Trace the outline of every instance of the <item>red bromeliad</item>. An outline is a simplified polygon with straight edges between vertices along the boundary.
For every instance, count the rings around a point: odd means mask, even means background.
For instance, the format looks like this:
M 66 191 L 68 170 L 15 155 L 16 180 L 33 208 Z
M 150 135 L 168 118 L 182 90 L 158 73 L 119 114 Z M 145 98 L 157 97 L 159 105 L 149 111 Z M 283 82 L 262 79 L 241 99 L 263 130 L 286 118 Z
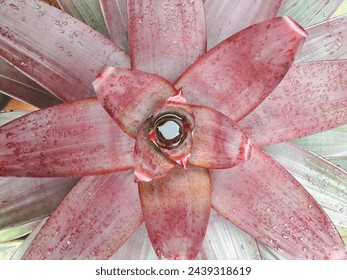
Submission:
M 263 151 L 260 147 L 294 139 L 347 123 L 346 94 L 347 61 L 320 61 L 292 65 L 303 46 L 300 60 L 310 55 L 310 29 L 306 44 L 307 32 L 288 16 L 275 17 L 281 5 L 288 8 L 288 1 L 233 1 L 132 0 L 126 1 L 99 1 L 110 37 L 117 45 L 88 26 L 59 10 L 36 0 L 0 0 L 1 56 L 43 87 L 31 86 L 30 94 L 20 99 L 42 108 L 0 127 L 0 176 L 35 177 L 83 177 L 52 213 L 24 254 L 23 259 L 64 259 L 109 258 L 122 246 L 144 221 L 154 250 L 160 259 L 195 259 L 200 252 L 209 222 L 211 208 L 257 240 L 289 258 L 302 259 L 347 259 L 346 248 L 334 225 L 318 203 L 290 173 Z M 239 26 L 228 23 L 239 14 L 250 12 L 249 20 Z M 69 1 L 58 1 L 65 10 L 72 12 L 76 9 Z M 341 1 L 331 1 L 326 8 L 333 12 Z M 248 11 L 250 2 L 256 6 L 254 13 Z M 58 103 L 59 99 L 66 102 L 51 107 L 43 108 Z M 223 26 L 217 16 L 227 20 Z M 126 54 L 128 37 L 130 57 Z M 342 169 L 337 169 L 343 176 L 347 175 Z M 45 96 L 44 103 L 36 96 Z M 16 96 L 15 90 L 6 90 Z

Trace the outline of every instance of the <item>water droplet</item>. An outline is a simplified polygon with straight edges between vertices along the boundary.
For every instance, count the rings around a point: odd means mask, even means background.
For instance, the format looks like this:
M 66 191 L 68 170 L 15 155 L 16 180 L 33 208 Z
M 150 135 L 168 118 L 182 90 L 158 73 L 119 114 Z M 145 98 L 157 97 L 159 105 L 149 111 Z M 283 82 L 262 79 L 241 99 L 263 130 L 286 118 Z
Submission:
M 16 6 L 16 5 L 11 3 L 11 4 L 8 5 L 14 10 L 19 10 L 18 6 Z
M 7 139 L 12 139 L 18 136 L 17 135 L 17 134 L 9 132 L 9 133 L 6 134 Z

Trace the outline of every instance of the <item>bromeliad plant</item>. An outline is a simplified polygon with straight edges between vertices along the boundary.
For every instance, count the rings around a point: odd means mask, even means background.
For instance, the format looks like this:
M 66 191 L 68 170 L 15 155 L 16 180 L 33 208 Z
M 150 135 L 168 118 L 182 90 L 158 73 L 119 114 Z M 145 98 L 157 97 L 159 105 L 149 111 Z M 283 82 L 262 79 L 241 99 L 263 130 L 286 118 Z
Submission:
M 53 212 L 30 245 L 23 259 L 45 259 L 110 258 L 126 241 L 144 221 L 154 250 L 160 259 L 195 259 L 200 251 L 208 224 L 211 208 L 259 241 L 290 259 L 347 259 L 346 248 L 334 225 L 317 202 L 294 177 L 260 148 L 265 146 L 298 138 L 347 123 L 347 61 L 322 61 L 336 56 L 346 48 L 326 51 L 327 42 L 343 37 L 338 28 L 347 26 L 344 17 L 314 26 L 306 31 L 289 17 L 275 17 L 281 5 L 282 14 L 295 10 L 295 6 L 323 7 L 324 17 L 330 16 L 342 1 L 259 1 L 169 0 L 89 1 L 58 1 L 63 9 L 81 18 L 80 10 L 87 11 L 86 6 L 93 7 L 94 16 L 102 12 L 106 23 L 83 17 L 111 40 L 60 10 L 36 0 L 2 0 L 0 4 L 1 56 L 43 87 L 31 84 L 27 94 L 19 97 L 18 89 L 13 86 L 2 90 L 41 108 L 59 103 L 57 97 L 65 103 L 42 109 L 17 119 L 0 128 L 0 175 L 26 177 L 83 177 Z M 299 163 L 302 158 L 315 163 L 323 163 L 346 181 L 346 174 L 343 170 L 292 144 L 285 144 L 286 151 L 266 149 L 270 154 L 294 152 Z M 2 62 L 11 81 L 26 78 Z M 305 17 L 297 18 L 303 23 L 312 24 L 323 19 L 304 12 Z M 28 88 L 29 81 L 23 79 L 18 88 Z M 291 65 L 299 52 L 298 61 L 307 63 Z M 323 38 L 323 47 L 315 44 Z

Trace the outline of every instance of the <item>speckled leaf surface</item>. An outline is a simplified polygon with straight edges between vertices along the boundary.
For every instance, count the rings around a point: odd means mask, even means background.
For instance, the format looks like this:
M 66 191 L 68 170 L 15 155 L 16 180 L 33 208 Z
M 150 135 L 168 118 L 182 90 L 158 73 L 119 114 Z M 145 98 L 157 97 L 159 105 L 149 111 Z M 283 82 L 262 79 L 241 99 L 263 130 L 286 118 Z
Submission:
M 208 0 L 204 2 L 206 22 L 208 50 L 222 41 L 239 31 L 253 24 L 275 17 L 280 7 L 282 0 L 269 1 L 255 0 Z
M 105 109 L 120 127 L 131 137 L 136 138 L 139 127 L 152 115 L 156 108 L 176 93 L 176 89 L 166 80 L 158 76 L 150 74 L 134 69 L 106 67 L 98 76 L 93 85 L 98 98 Z
M 266 152 L 285 168 L 300 182 L 323 208 L 329 216 L 336 226 L 347 227 L 347 172 L 324 159 L 292 143 L 282 143 L 263 148 Z
M 143 221 L 140 203 L 138 197 L 136 185 L 133 181 L 133 174 L 130 170 L 107 175 L 83 178 L 73 189 L 53 213 L 37 236 L 24 256 L 23 259 L 106 259 L 112 256 L 117 249 L 124 243 Z
M 203 3 L 200 1 L 186 1 L 176 0 L 172 1 L 166 0 L 128 0 L 129 30 L 129 46 L 131 62 L 132 67 L 151 73 L 160 75 L 171 82 L 175 81 L 181 73 L 201 55 L 206 52 L 206 36 L 205 21 Z
M 153 248 L 160 259 L 195 259 L 200 250 L 200 247 L 206 232 L 210 211 L 210 178 L 207 170 L 190 166 L 187 171 L 182 167 L 178 165 L 173 169 L 163 178 L 146 183 L 144 182 L 139 183 L 139 191 L 142 209 L 147 229 Z
M 193 145 L 190 157 L 188 161 L 190 164 L 206 168 L 230 168 L 238 164 L 241 164 L 249 159 L 251 155 L 251 143 L 249 138 L 245 135 L 240 127 L 236 123 L 226 116 L 219 112 L 207 107 L 197 106 L 191 106 L 194 114 L 195 122 Z
M 255 238 L 286 257 L 293 259 L 345 259 L 347 255 L 347 250 L 339 234 L 330 220 L 319 205 L 299 183 L 283 168 L 258 148 L 253 147 L 251 159 L 245 163 L 230 169 L 220 170 L 210 170 L 212 187 L 212 207 L 223 216 Z
M 128 56 L 112 42 L 91 28 L 61 11 L 38 0 L 28 0 L 24 2 L 19 0 L 10 0 L 0 2 L 0 40 L 1 46 L 0 55 L 46 89 L 63 100 L 71 100 L 94 95 L 92 84 L 98 73 L 105 65 L 128 67 L 129 63 Z
M 246 115 L 258 105 L 278 84 L 290 68 L 292 62 L 301 48 L 306 36 L 305 31 L 290 19 L 285 17 L 267 20 L 254 25 L 230 37 L 201 57 L 181 76 L 175 84 L 176 88 L 183 87 L 188 104 L 193 104 L 209 106 L 225 114 L 236 122 Z
M 253 143 L 262 146 L 283 142 L 313 134 L 322 131 L 345 124 L 347 121 L 347 96 L 346 92 L 347 88 L 347 60 L 341 61 L 325 61 L 294 65 L 280 84 L 271 94 L 269 97 L 247 116 L 238 123 L 246 131 Z
M 124 133 L 114 122 L 104 110 L 96 98 L 89 98 L 62 104 L 34 112 L 5 125 L 0 128 L 0 176 L 48 177 L 67 176 L 79 176 L 101 174 L 132 168 L 133 163 L 132 153 L 134 144 L 134 140 Z

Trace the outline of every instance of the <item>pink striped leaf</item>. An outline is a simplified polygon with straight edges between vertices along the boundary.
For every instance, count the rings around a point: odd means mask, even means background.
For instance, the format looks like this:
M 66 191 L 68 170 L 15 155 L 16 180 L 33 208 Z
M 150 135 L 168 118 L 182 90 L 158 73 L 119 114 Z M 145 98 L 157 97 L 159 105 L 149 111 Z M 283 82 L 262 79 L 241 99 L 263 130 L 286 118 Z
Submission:
M 330 19 L 330 20 L 323 22 L 306 29 L 308 33 L 308 37 L 303 47 L 296 60 L 297 63 L 324 60 L 335 60 L 347 55 L 347 31 L 346 27 L 347 23 L 347 15 L 342 15 L 342 16 Z
M 157 260 L 158 258 L 154 251 L 147 232 L 144 222 L 138 229 L 117 251 L 110 259 L 115 260 Z
M 339 61 L 325 61 L 294 65 L 283 80 L 270 96 L 245 118 L 238 123 L 245 131 L 253 142 L 261 146 L 278 143 L 305 136 L 335 127 L 347 123 L 347 60 Z
M 313 153 L 306 150 L 292 143 L 279 143 L 281 144 L 272 145 L 264 148 L 265 152 L 268 154 L 278 162 L 296 178 L 301 183 L 323 208 L 335 225 L 347 228 L 347 172 L 337 166 Z
M 148 183 L 143 182 L 139 183 L 139 191 L 141 204 L 148 233 L 154 249 L 160 259 L 194 259 L 199 252 L 206 230 L 209 218 L 210 208 L 210 181 L 208 171 L 205 169 L 189 166 L 187 171 L 178 164 L 171 172 L 161 179 L 155 180 Z
M 208 50 L 227 38 L 239 31 L 253 24 L 275 17 L 280 7 L 282 0 L 269 1 L 257 0 L 206 0 L 204 6 L 205 6 Z
M 109 35 L 112 41 L 113 41 L 121 48 L 126 51 L 128 51 L 128 38 L 127 33 L 128 29 L 127 10 L 127 0 L 116 0 L 112 1 L 106 0 L 99 0 L 99 1 L 103 15 Z
M 56 206 L 57 207 L 62 200 L 78 181 L 78 178 L 8 178 L 0 178 L 0 228 L 7 227 L 12 227 L 35 219 L 42 218 L 50 214 Z
M 229 169 L 211 171 L 212 195 L 212 204 L 215 210 L 252 236 L 271 248 L 292 259 L 347 259 L 347 250 L 339 234 L 328 217 L 319 205 L 299 183 L 284 169 L 258 148 L 254 146 L 251 159 L 242 165 Z
M 303 1 L 299 0 L 284 0 L 281 6 L 278 14 L 282 16 L 285 15 L 290 17 L 301 25 L 307 27 L 326 20 L 335 12 L 343 0 L 307 0 Z
M 131 137 L 135 138 L 139 128 L 151 115 L 159 105 L 175 94 L 176 90 L 169 82 L 158 76 L 150 74 L 134 69 L 106 67 L 98 76 L 96 80 L 93 82 L 94 88 L 98 98 L 105 109 L 120 127 Z
M 103 67 L 107 65 L 129 67 L 129 57 L 113 43 L 91 28 L 61 11 L 39 0 L 10 0 L 0 2 L 0 42 L 1 46 L 0 55 L 35 81 L 62 100 L 72 100 L 94 95 L 92 82 Z
M 175 84 L 176 88 L 183 87 L 188 103 L 207 106 L 211 107 L 225 114 L 236 122 L 256 107 L 278 85 L 289 69 L 306 36 L 305 31 L 289 18 L 283 17 L 273 19 L 256 24 L 230 37 L 204 55 L 181 76 Z
M 48 177 L 67 176 L 79 176 L 101 174 L 131 168 L 133 164 L 132 154 L 134 141 L 119 128 L 104 110 L 96 98 L 90 98 L 63 104 L 31 113 L 5 125 L 0 128 L 0 176 Z
M 221 113 L 210 108 L 198 106 L 191 106 L 193 110 L 195 119 L 195 124 L 193 146 L 189 160 L 189 164 L 207 168 L 229 168 L 248 160 L 251 155 L 251 146 L 250 141 L 237 124 L 229 118 Z
M 209 224 L 203 244 L 202 249 L 202 254 L 204 259 L 213 260 L 260 260 L 260 254 L 256 240 L 225 219 L 213 210 L 211 210 L 211 216 L 210 214 Z
M 134 151 L 134 166 L 135 182 L 148 182 L 154 179 L 160 178 L 166 175 L 171 169 L 175 167 L 176 163 L 165 156 L 161 152 L 148 138 L 148 135 L 150 131 L 150 127 L 151 121 L 147 119 L 140 128 L 136 139 Z
M 151 73 L 160 75 L 171 82 L 175 81 L 181 73 L 201 55 L 206 51 L 206 38 L 204 10 L 202 1 L 160 0 L 130 0 L 128 3 L 129 27 L 129 44 L 131 64 L 135 68 Z
M 55 105 L 61 102 L 60 100 L 52 95 L 43 88 L 24 75 L 19 71 L 2 59 L 0 59 L 0 92 L 29 104 L 37 107 L 42 108 L 50 106 Z
M 101 9 L 100 7 L 99 0 L 61 0 L 57 0 L 61 8 L 67 13 L 81 21 L 87 24 L 95 30 L 108 37 L 108 34 Z
M 138 227 L 143 221 L 136 185 L 133 181 L 133 175 L 131 171 L 124 171 L 107 175 L 83 178 L 73 189 L 49 218 L 33 242 L 24 256 L 24 259 L 106 259 L 112 256 L 115 251 L 121 246 Z

